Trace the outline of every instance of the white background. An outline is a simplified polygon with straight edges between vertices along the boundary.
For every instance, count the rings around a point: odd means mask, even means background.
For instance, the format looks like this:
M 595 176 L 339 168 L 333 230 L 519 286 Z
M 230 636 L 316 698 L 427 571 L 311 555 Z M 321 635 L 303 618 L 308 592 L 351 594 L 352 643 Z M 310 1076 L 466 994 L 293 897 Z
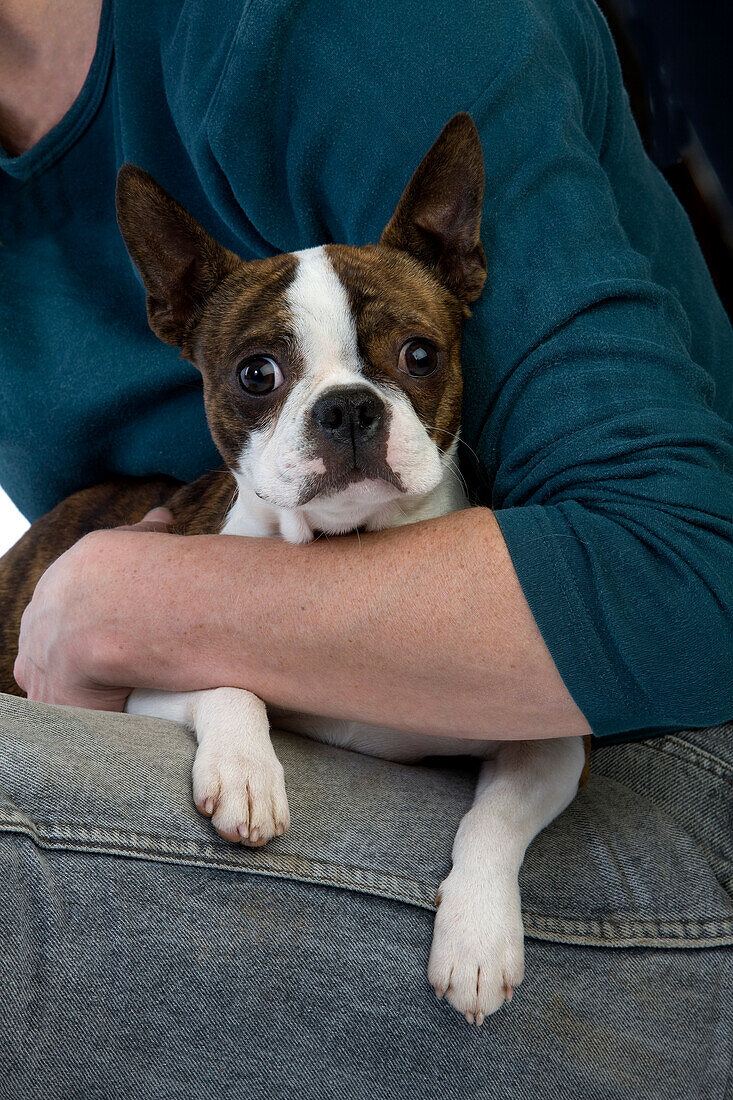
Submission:
M 0 488 L 0 557 L 19 538 L 28 527 L 28 523 L 12 503 L 4 492 Z

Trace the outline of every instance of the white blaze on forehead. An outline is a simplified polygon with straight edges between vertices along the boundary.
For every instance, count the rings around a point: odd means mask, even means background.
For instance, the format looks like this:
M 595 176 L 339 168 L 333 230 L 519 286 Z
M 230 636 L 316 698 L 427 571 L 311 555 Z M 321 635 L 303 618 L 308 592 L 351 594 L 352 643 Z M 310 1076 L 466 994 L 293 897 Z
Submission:
M 310 386 L 354 382 L 354 376 L 361 376 L 361 363 L 359 355 L 356 325 L 346 291 L 322 246 L 294 253 L 298 261 L 295 277 L 284 294 L 290 311 L 296 342 L 304 358 Z

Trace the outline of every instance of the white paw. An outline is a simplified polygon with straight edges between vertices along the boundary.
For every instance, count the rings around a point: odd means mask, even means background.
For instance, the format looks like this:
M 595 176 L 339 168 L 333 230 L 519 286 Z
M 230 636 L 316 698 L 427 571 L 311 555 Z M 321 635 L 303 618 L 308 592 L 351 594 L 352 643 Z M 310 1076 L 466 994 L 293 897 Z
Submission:
M 503 883 L 460 873 L 454 869 L 441 886 L 438 895 L 439 902 L 428 969 L 428 977 L 439 999 L 443 996 L 471 1023 L 481 1024 L 486 1016 L 496 1011 L 510 998 L 524 976 L 523 926 L 517 882 Z
M 193 766 L 193 795 L 196 806 L 203 815 L 211 818 L 212 824 L 225 839 L 253 847 L 262 846 L 274 836 L 283 834 L 289 826 L 290 818 L 282 766 L 274 753 L 246 755 L 241 752 L 212 748 L 203 744 L 199 747 Z

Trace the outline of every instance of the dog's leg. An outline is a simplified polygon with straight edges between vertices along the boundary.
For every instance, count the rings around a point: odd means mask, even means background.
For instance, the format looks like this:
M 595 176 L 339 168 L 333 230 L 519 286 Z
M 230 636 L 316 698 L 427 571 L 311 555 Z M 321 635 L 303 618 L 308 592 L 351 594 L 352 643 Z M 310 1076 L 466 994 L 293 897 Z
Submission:
M 471 1022 L 481 1023 L 485 1016 L 497 1010 L 522 980 L 524 969 L 523 926 L 517 876 L 528 844 L 571 802 L 576 793 L 585 758 L 582 737 L 501 744 L 495 757 L 483 763 L 473 806 L 461 821 L 453 846 L 453 868 L 441 886 L 428 974 L 439 998 L 443 996 Z
M 126 708 L 127 712 L 169 719 L 183 723 L 196 733 L 198 748 L 193 767 L 193 797 L 199 811 L 210 818 L 217 831 L 227 839 L 251 846 L 261 846 L 274 836 L 283 834 L 289 826 L 289 813 L 282 767 L 272 747 L 265 704 L 249 691 L 229 688 L 183 693 L 136 690 L 129 697 Z

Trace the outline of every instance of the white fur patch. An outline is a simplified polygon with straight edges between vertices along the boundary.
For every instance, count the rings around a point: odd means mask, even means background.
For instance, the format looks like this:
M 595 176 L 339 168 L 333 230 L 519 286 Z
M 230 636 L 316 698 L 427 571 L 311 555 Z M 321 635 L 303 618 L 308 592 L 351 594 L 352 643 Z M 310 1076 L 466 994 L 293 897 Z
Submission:
M 335 385 L 347 385 L 365 381 L 358 349 L 357 329 L 346 290 L 321 246 L 295 253 L 299 262 L 295 278 L 286 291 L 286 301 L 293 319 L 295 339 L 307 365 L 307 387 L 313 400 L 322 389 Z
M 439 997 L 445 998 L 470 1021 L 478 1024 L 509 1000 L 524 976 L 523 930 L 518 875 L 528 844 L 574 799 L 585 759 L 582 737 L 500 743 L 494 759 L 483 764 L 472 809 L 462 819 L 454 842 L 452 871 L 441 885 L 428 976 Z
M 278 531 L 291 541 L 304 541 L 303 519 L 296 521 L 284 514 L 296 508 L 302 486 L 310 475 L 325 473 L 325 463 L 320 456 L 312 454 L 308 442 L 309 412 L 321 393 L 330 387 L 352 385 L 357 381 L 374 389 L 362 376 L 356 328 L 346 292 L 323 248 L 319 246 L 293 254 L 298 261 L 295 277 L 285 293 L 285 301 L 292 320 L 292 336 L 305 363 L 304 373 L 292 388 L 275 425 L 253 432 L 235 473 L 241 490 L 248 487 L 274 506 L 283 522 Z
M 283 769 L 271 744 L 265 704 L 249 691 L 231 688 L 218 688 L 210 690 L 187 692 L 171 692 L 135 689 L 128 698 L 125 709 L 127 713 L 153 716 L 179 722 L 195 731 L 198 743 L 192 774 L 193 797 L 198 810 L 211 819 L 213 826 L 226 839 L 256 848 L 288 829 L 290 821 Z

